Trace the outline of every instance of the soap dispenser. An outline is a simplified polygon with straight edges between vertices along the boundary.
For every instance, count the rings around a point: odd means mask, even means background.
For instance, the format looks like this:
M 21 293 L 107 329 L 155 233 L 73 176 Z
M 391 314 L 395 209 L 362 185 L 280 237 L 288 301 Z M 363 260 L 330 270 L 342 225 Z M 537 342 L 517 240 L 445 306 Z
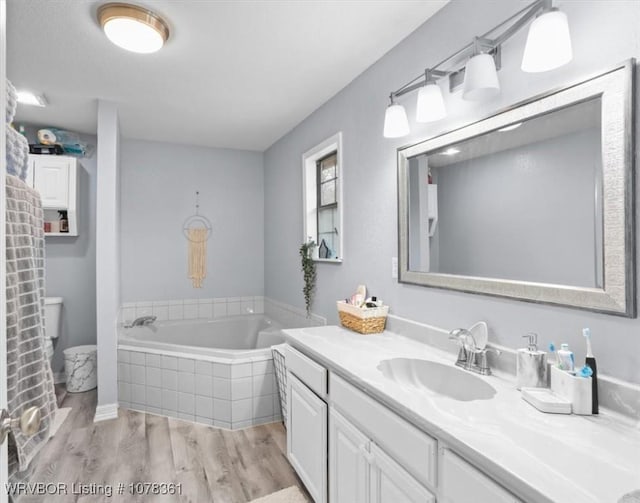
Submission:
M 516 367 L 517 373 L 517 389 L 519 390 L 524 387 L 548 387 L 546 352 L 538 350 L 537 345 L 537 333 L 529 333 L 523 336 L 528 339 L 528 346 L 517 350 L 517 363 Z

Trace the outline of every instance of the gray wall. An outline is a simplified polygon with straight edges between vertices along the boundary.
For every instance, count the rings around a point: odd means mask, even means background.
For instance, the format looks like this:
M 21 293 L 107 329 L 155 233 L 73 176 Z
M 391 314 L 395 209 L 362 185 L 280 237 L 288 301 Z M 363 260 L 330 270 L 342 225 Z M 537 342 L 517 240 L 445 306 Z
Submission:
M 303 308 L 302 284 L 298 253 L 302 233 L 301 154 L 340 130 L 344 136 L 344 230 L 345 260 L 342 265 L 318 263 L 318 286 L 313 310 L 336 324 L 335 300 L 346 297 L 362 282 L 389 304 L 394 314 L 449 328 L 467 326 L 480 319 L 489 323 L 491 341 L 513 347 L 522 347 L 521 335 L 529 331 L 539 332 L 541 344 L 568 342 L 575 350 L 579 361 L 585 354 L 581 328 L 592 327 L 594 349 L 601 372 L 640 384 L 640 321 L 570 309 L 399 284 L 391 278 L 391 258 L 397 255 L 396 149 L 479 119 L 513 103 L 603 70 L 627 58 L 640 56 L 640 10 L 636 1 L 561 1 L 554 3 L 567 13 L 571 26 L 574 59 L 567 67 L 541 74 L 526 74 L 519 69 L 526 36 L 526 29 L 504 45 L 501 72 L 502 94 L 492 101 L 480 103 L 464 102 L 458 93 L 447 97 L 449 118 L 434 124 L 414 124 L 415 94 L 400 101 L 406 105 L 413 132 L 406 138 L 391 140 L 382 137 L 383 120 L 388 94 L 470 41 L 474 35 L 482 34 L 521 8 L 523 3 L 510 0 L 482 1 L 454 0 L 448 5 L 269 149 L 265 154 L 265 269 L 266 295 Z
M 596 286 L 597 260 L 595 241 L 595 191 L 597 172 L 601 172 L 600 129 L 591 129 L 486 156 L 432 169 L 438 188 L 439 223 L 436 232 L 439 236 L 439 267 L 431 270 L 435 272 L 590 287 L 603 286 L 601 277 Z
M 231 297 L 246 295 L 262 295 L 264 291 L 264 231 L 263 154 L 255 152 L 209 148 L 131 140 L 121 142 L 121 228 L 122 302 L 192 298 Z M 207 244 L 207 273 L 202 289 L 194 289 L 187 275 L 187 240 L 183 234 L 184 220 L 195 212 L 195 191 L 200 190 L 200 213 L 211 221 L 214 230 Z
M 53 343 L 55 349 L 52 366 L 53 373 L 64 373 L 64 349 L 74 346 L 96 343 L 96 235 L 95 231 L 96 211 L 96 201 L 97 154 L 95 150 L 91 157 L 78 159 L 78 237 L 60 237 L 50 236 L 46 238 L 46 296 L 59 296 L 64 298 L 61 333 L 59 339 Z M 30 143 L 35 143 L 36 131 L 44 126 L 29 125 L 25 128 Z M 96 135 L 80 135 L 82 141 L 95 147 L 97 143 Z

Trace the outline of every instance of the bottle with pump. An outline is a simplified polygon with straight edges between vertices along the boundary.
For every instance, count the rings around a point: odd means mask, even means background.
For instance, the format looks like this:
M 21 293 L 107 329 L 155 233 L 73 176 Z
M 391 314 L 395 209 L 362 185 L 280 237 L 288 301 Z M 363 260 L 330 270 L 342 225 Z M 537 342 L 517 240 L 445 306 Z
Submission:
M 521 337 L 528 338 L 528 344 L 526 348 L 517 349 L 517 390 L 526 387 L 546 387 L 548 379 L 547 376 L 547 367 L 546 352 L 538 350 L 537 343 L 537 333 L 529 333 Z
M 62 210 L 58 212 L 60 216 L 59 220 L 60 228 L 60 232 L 63 233 L 68 233 L 69 231 L 69 226 L 67 212 L 68 211 Z

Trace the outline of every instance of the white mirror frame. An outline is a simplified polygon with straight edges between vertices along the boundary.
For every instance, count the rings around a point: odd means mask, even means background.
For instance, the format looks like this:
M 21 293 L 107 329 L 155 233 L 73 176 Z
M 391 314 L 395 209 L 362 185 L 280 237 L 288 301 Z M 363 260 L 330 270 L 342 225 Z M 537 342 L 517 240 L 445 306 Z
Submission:
M 629 317 L 636 317 L 635 280 L 634 169 L 633 104 L 635 60 L 632 59 L 590 79 L 532 98 L 482 120 L 416 144 L 398 149 L 398 208 L 399 282 L 487 295 L 505 297 L 539 303 L 554 304 Z M 409 270 L 409 238 L 408 181 L 409 159 L 524 120 L 597 97 L 602 100 L 602 142 L 604 241 L 604 288 L 588 288 L 563 285 L 414 271 Z
M 339 231 L 338 236 L 340 255 L 337 259 L 327 258 L 329 259 L 319 258 L 318 251 L 319 242 L 314 249 L 312 257 L 314 261 L 329 263 L 341 263 L 344 258 L 344 243 L 343 236 L 344 232 L 343 215 L 343 197 L 344 171 L 342 149 L 342 131 L 325 140 L 302 155 L 303 187 L 303 242 L 307 242 L 310 236 L 315 236 L 317 232 L 316 216 L 317 212 L 316 179 L 316 162 L 336 150 L 339 173 L 336 198 L 338 206 Z

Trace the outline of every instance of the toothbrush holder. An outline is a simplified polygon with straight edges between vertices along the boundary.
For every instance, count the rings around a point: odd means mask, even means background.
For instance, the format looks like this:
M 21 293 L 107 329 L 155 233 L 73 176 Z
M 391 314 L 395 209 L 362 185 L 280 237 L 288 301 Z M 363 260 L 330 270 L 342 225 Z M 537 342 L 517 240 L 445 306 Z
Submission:
M 572 413 L 580 415 L 592 415 L 592 377 L 577 377 L 566 371 L 561 370 L 554 365 L 551 368 L 550 382 L 552 391 L 571 402 L 572 406 Z

